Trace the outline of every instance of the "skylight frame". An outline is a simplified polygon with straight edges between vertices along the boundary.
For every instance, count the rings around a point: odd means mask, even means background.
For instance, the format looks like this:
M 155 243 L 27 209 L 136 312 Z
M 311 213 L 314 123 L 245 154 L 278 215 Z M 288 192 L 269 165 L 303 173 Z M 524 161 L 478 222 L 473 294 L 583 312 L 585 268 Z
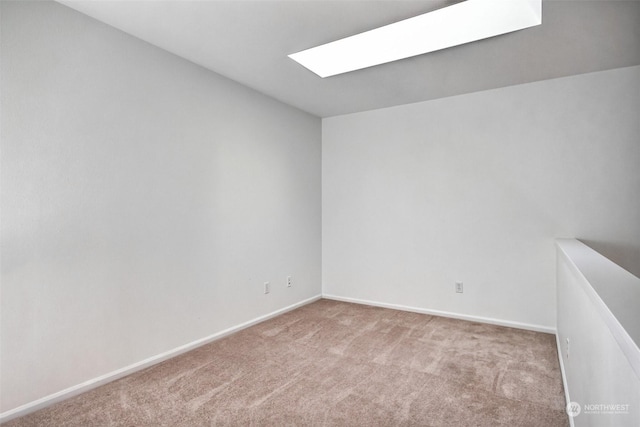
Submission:
M 293 60 L 323 78 L 353 71 L 456 46 L 540 25 L 542 21 L 542 0 L 469 0 L 332 42 L 288 55 Z

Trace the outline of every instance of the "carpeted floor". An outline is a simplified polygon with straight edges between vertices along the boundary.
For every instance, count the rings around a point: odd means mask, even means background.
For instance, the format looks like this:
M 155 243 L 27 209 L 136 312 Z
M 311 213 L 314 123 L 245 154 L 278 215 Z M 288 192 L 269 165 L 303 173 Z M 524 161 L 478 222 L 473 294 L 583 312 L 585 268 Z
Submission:
M 381 426 L 568 426 L 554 335 L 327 300 L 320 300 L 160 364 L 29 415 L 6 423 L 6 427 L 31 426 L 215 426 L 219 425 L 266 426 L 300 425 Z

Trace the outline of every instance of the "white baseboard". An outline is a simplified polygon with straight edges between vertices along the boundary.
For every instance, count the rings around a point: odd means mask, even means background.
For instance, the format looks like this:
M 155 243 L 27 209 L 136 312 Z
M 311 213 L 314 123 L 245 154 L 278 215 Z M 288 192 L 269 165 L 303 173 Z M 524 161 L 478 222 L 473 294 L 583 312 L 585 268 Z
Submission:
M 566 375 L 563 358 L 562 351 L 562 347 L 560 341 L 559 335 L 556 333 L 556 340 L 558 356 L 561 373 L 566 404 L 570 404 L 568 403 L 571 402 L 569 392 Z M 568 415 L 567 416 L 569 419 L 570 427 L 574 427 L 574 418 Z
M 556 329 L 551 327 L 523 323 L 485 317 L 461 314 L 437 310 L 427 309 L 396 304 L 392 304 L 333 295 L 323 294 L 322 297 L 328 299 L 380 307 L 432 315 L 489 324 L 546 333 L 552 334 L 556 335 Z
M 12 419 L 20 417 L 88 391 L 146 368 L 227 336 L 234 333 L 284 313 L 321 299 L 321 294 L 286 307 L 208 336 L 170 350 L 117 370 L 84 382 L 4 412 L 0 414 L 0 423 L 6 422 Z

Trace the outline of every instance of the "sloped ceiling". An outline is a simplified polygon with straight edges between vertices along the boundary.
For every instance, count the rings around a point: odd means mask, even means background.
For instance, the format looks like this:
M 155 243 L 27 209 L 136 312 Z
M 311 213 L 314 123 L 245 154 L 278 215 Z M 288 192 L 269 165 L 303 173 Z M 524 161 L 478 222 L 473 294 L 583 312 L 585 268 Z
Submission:
M 63 4 L 157 46 L 261 92 L 320 117 L 326 117 L 416 102 L 570 75 L 640 64 L 640 1 L 582 1 L 543 1 L 543 24 L 536 27 L 379 66 L 322 79 L 288 58 L 288 54 L 456 3 L 461 0 L 332 1 L 304 0 L 268 1 L 192 1 L 184 0 L 162 1 L 79 1 L 59 0 Z

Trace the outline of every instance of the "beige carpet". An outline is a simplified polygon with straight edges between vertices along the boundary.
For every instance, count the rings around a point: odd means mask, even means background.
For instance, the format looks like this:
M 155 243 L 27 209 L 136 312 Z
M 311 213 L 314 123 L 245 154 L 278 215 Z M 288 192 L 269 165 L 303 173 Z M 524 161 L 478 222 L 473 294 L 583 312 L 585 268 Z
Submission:
M 27 416 L 7 422 L 5 427 L 30 426 L 215 426 L 219 425 L 266 426 L 300 425 L 383 426 L 568 426 L 554 336 L 546 334 L 412 313 L 325 300 L 321 300 L 175 358 Z

